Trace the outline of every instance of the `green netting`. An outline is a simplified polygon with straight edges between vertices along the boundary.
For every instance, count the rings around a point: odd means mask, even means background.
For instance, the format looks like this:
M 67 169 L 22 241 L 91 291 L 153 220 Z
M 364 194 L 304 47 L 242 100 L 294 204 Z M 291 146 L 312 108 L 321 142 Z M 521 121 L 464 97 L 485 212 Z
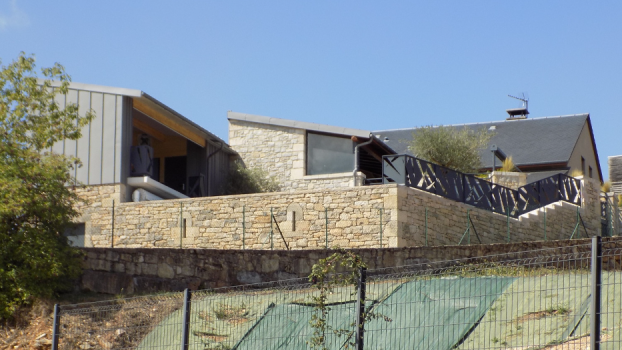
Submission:
M 462 278 L 419 280 L 402 284 L 391 292 L 387 288 L 387 282 L 368 285 L 368 289 L 378 299 L 368 301 L 367 306 L 377 317 L 366 324 L 365 339 L 365 349 L 394 349 L 405 348 L 428 349 L 450 349 L 460 341 L 477 320 L 481 318 L 492 303 L 514 279 L 510 278 L 496 278 Z M 313 310 L 311 306 L 295 305 L 279 305 L 268 310 L 264 316 L 238 345 L 235 349 L 308 349 L 307 341 L 314 331 L 309 325 Z M 335 329 L 353 330 L 351 324 L 355 319 L 355 303 L 331 305 L 327 322 Z M 326 347 L 330 349 L 342 349 L 352 340 L 330 334 L 327 337 Z
M 530 277 L 425 278 L 403 283 L 393 280 L 370 282 L 367 287 L 367 308 L 378 317 L 366 324 L 365 349 L 398 349 L 402 348 L 425 349 L 476 349 L 499 348 L 534 349 L 586 336 L 589 332 L 590 274 L 581 272 Z M 276 290 L 229 294 L 193 295 L 191 319 L 190 349 L 309 349 L 307 342 L 315 331 L 308 325 L 314 310 L 310 302 L 319 293 L 312 289 Z M 622 324 L 622 291 L 620 287 L 622 272 L 602 272 L 602 325 L 604 337 L 603 349 L 615 349 L 621 342 L 620 328 Z M 139 349 L 178 349 L 181 338 L 181 310 L 174 312 L 154 329 L 140 344 Z M 330 308 L 328 322 L 333 328 L 352 330 L 351 324 L 355 318 L 354 287 L 336 288 L 328 297 Z M 327 340 L 328 349 L 342 349 L 350 340 L 329 333 Z
M 468 332 L 514 279 L 501 277 L 482 277 L 478 278 L 448 278 L 420 280 L 405 283 L 374 308 L 374 312 L 390 318 L 390 323 L 381 317 L 366 323 L 365 348 L 372 349 L 452 349 Z
M 309 322 L 314 311 L 314 307 L 306 305 L 287 304 L 275 306 L 267 311 L 265 315 L 255 326 L 240 342 L 235 348 L 240 350 L 245 349 L 306 349 L 310 347 L 307 343 L 313 335 L 314 330 Z M 355 302 L 331 305 L 327 320 L 327 324 L 335 330 L 342 329 L 350 332 L 354 330 L 352 323 L 355 319 Z M 330 349 L 341 349 L 348 339 L 345 335 L 339 336 L 329 331 L 326 335 L 326 347 Z

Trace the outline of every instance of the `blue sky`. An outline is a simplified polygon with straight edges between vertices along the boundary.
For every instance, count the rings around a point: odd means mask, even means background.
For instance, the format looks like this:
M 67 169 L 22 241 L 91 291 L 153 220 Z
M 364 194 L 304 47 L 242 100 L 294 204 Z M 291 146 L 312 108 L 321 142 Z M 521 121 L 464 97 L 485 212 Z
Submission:
M 622 20 L 622 2 L 618 1 L 288 1 L 39 1 L 0 0 L 0 59 L 6 65 L 22 51 L 35 54 L 40 68 L 59 62 L 65 66 L 73 81 L 143 90 L 219 136 L 227 140 L 227 110 L 238 112 L 372 130 L 504 120 L 506 109 L 519 107 L 521 103 L 506 96 L 527 93 L 531 118 L 590 112 L 604 177 L 608 179 L 607 156 L 622 154 Z

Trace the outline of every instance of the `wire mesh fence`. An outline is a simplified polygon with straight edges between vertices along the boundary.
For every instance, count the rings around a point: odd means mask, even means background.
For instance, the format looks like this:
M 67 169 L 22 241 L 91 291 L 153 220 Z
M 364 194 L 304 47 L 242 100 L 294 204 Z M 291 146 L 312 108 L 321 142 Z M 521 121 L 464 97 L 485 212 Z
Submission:
M 359 281 L 364 297 L 359 297 L 357 285 L 337 285 L 325 294 L 325 331 L 320 345 L 328 349 L 588 349 L 622 349 L 622 240 L 601 241 L 596 237 L 591 244 L 578 244 L 570 247 L 535 250 L 470 259 L 447 261 L 369 270 L 360 275 L 368 277 Z M 61 306 L 57 313 L 59 324 L 56 340 L 61 349 L 309 349 L 317 338 L 319 328 L 312 326 L 314 315 L 319 316 L 318 299 L 322 294 L 316 285 L 304 278 L 284 281 L 198 291 L 190 293 L 177 293 L 96 303 Z M 357 317 L 357 310 L 361 306 L 366 313 L 363 323 Z M 363 331 L 361 341 L 355 337 L 357 326 Z

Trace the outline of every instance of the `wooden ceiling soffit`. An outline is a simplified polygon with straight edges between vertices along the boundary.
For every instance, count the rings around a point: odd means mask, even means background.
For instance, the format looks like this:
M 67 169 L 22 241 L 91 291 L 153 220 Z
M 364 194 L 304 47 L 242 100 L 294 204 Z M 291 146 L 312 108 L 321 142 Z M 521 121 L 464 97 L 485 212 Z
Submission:
M 133 107 L 147 116 L 153 119 L 191 141 L 202 147 L 206 147 L 206 140 L 195 131 L 189 127 L 175 120 L 168 116 L 169 113 L 159 106 L 134 98 L 133 101 Z
M 137 119 L 133 119 L 133 126 L 139 130 L 151 136 L 160 141 L 164 141 L 166 139 L 166 135 L 157 130 L 146 123 Z

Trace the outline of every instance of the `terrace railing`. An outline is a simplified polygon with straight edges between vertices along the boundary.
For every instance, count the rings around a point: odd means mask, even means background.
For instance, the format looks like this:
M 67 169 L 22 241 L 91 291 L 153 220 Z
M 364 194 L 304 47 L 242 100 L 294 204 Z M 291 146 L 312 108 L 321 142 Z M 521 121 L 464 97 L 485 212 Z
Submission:
M 577 205 L 581 204 L 581 181 L 563 174 L 559 174 L 525 185 L 516 190 L 496 184 L 469 174 L 465 174 L 409 155 L 384 155 L 383 160 L 383 184 L 394 183 L 401 184 L 439 195 L 443 197 L 497 213 L 511 216 L 515 218 L 523 214 L 559 201 L 565 201 Z

